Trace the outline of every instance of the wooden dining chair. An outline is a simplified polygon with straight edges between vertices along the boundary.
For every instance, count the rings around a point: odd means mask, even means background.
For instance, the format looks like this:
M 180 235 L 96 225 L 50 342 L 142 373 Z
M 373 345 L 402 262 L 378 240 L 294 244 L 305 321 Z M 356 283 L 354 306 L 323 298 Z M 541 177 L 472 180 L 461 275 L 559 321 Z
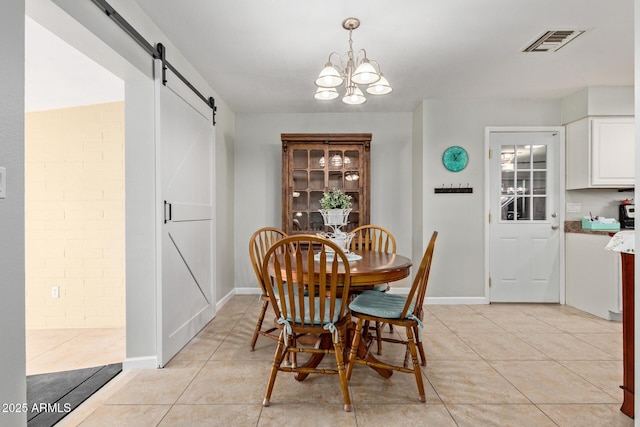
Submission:
M 350 379 L 355 364 L 362 364 L 372 367 L 395 370 L 414 374 L 417 382 L 420 402 L 426 401 L 420 365 L 418 361 L 418 351 L 423 366 L 427 364 L 419 330 L 422 328 L 423 306 L 435 244 L 438 233 L 434 232 L 427 247 L 408 295 L 402 295 L 368 291 L 357 296 L 349 305 L 352 314 L 358 318 L 349 357 L 349 361 L 347 369 L 347 379 Z M 402 366 L 380 361 L 374 362 L 356 358 L 363 329 L 364 322 L 378 322 L 389 323 L 406 329 L 406 340 L 378 337 L 384 341 L 398 344 L 402 344 L 406 347 L 404 362 Z M 409 353 L 411 358 L 413 367 L 412 369 L 407 368 Z M 365 340 L 368 331 L 364 329 Z
M 373 225 L 363 225 L 351 231 L 354 235 L 351 241 L 350 250 L 354 251 L 356 250 L 391 253 L 396 253 L 396 241 L 392 233 L 387 229 L 381 226 Z
M 373 225 L 364 225 L 352 230 L 354 235 L 351 241 L 350 248 L 351 251 L 365 251 L 391 253 L 396 254 L 396 241 L 392 233 L 387 229 L 381 226 Z M 381 285 L 374 285 L 373 290 L 384 292 L 389 291 L 389 285 L 385 283 Z M 376 332 L 376 338 L 381 336 L 384 324 L 377 323 L 374 325 Z M 382 352 L 382 341 L 377 339 L 377 353 L 379 356 Z M 389 327 L 391 332 L 393 332 L 393 327 L 390 323 Z
M 249 243 L 249 252 L 251 261 L 261 292 L 261 297 L 262 305 L 251 343 L 251 351 L 253 351 L 259 335 L 267 337 L 276 340 L 278 339 L 278 335 L 273 332 L 278 329 L 274 327 L 262 330 L 262 326 L 266 312 L 268 308 L 270 300 L 269 296 L 272 285 L 271 281 L 264 282 L 264 276 L 262 271 L 264 258 L 268 250 L 273 244 L 288 236 L 282 230 L 272 227 L 265 227 L 256 231 L 251 237 Z
M 272 306 L 275 312 L 280 333 L 265 396 L 262 405 L 268 407 L 278 371 L 293 372 L 297 374 L 338 374 L 344 399 L 344 411 L 351 412 L 351 403 L 346 376 L 344 357 L 347 323 L 351 321 L 348 317 L 347 298 L 338 298 L 339 295 L 348 295 L 350 284 L 350 270 L 347 257 L 339 247 L 329 240 L 310 235 L 296 235 L 279 240 L 268 250 L 263 265 L 263 281 L 268 282 L 272 276 L 274 280 L 274 292 L 269 294 Z M 310 353 L 311 355 L 334 354 L 337 369 L 321 369 L 294 363 L 283 367 L 283 361 L 288 354 L 292 356 L 298 353 Z M 299 345 L 299 335 L 314 334 L 331 338 L 333 348 L 325 349 Z M 274 293 L 285 296 L 277 300 Z

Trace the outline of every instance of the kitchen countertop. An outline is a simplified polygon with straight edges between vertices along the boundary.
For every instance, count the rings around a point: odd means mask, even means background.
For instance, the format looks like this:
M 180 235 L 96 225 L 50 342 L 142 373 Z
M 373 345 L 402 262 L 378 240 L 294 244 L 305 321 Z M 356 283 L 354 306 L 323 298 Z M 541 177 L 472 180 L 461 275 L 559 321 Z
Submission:
M 595 230 L 586 230 L 582 229 L 582 225 L 581 221 L 565 221 L 564 225 L 564 229 L 566 233 L 571 233 L 590 234 L 597 235 L 610 236 L 611 230 L 601 230 L 603 231 Z

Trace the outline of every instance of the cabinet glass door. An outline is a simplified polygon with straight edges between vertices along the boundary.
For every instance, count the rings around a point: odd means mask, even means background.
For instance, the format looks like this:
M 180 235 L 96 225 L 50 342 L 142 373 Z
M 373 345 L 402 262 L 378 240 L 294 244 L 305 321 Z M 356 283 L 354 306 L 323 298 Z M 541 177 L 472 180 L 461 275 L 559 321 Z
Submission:
M 283 147 L 282 158 L 283 164 L 282 185 L 283 190 L 282 227 L 286 233 L 312 233 L 326 231 L 320 211 L 320 201 L 324 193 L 334 188 L 340 189 L 352 197 L 352 211 L 348 219 L 349 223 L 343 230 L 347 231 L 367 222 L 369 217 L 369 184 L 370 172 L 369 167 L 371 134 L 282 134 Z

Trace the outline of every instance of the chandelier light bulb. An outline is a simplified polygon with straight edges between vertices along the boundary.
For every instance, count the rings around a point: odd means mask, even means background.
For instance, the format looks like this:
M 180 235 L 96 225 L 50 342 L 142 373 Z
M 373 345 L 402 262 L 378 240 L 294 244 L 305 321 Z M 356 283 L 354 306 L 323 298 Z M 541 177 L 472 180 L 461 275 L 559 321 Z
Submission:
M 329 88 L 319 87 L 316 91 L 314 98 L 318 100 L 332 100 L 336 99 L 339 95 L 338 91 L 334 88 Z
M 339 86 L 343 83 L 343 79 L 338 71 L 330 61 L 325 66 L 320 73 L 318 77 L 315 81 L 316 86 L 324 88 L 334 88 Z
M 349 88 L 346 95 L 342 98 L 342 102 L 346 104 L 352 105 L 356 105 L 363 104 L 366 100 L 362 91 L 358 87 L 352 86 L 354 87 Z
M 380 73 L 380 79 L 376 82 L 372 84 L 367 87 L 366 92 L 373 95 L 382 95 L 390 93 L 392 90 L 386 78 Z
M 354 83 L 359 84 L 371 84 L 376 82 L 380 79 L 380 75 L 378 74 L 373 66 L 368 60 L 369 59 L 364 58 L 362 63 L 357 67 L 351 79 Z

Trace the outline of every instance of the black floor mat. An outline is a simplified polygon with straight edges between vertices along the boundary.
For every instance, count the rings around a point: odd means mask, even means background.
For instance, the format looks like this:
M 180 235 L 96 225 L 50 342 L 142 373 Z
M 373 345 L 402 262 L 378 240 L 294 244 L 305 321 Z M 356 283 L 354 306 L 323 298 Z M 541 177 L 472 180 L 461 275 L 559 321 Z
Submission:
M 27 376 L 28 427 L 49 427 L 54 425 L 118 374 L 122 371 L 122 363 L 69 371 L 50 373 Z

